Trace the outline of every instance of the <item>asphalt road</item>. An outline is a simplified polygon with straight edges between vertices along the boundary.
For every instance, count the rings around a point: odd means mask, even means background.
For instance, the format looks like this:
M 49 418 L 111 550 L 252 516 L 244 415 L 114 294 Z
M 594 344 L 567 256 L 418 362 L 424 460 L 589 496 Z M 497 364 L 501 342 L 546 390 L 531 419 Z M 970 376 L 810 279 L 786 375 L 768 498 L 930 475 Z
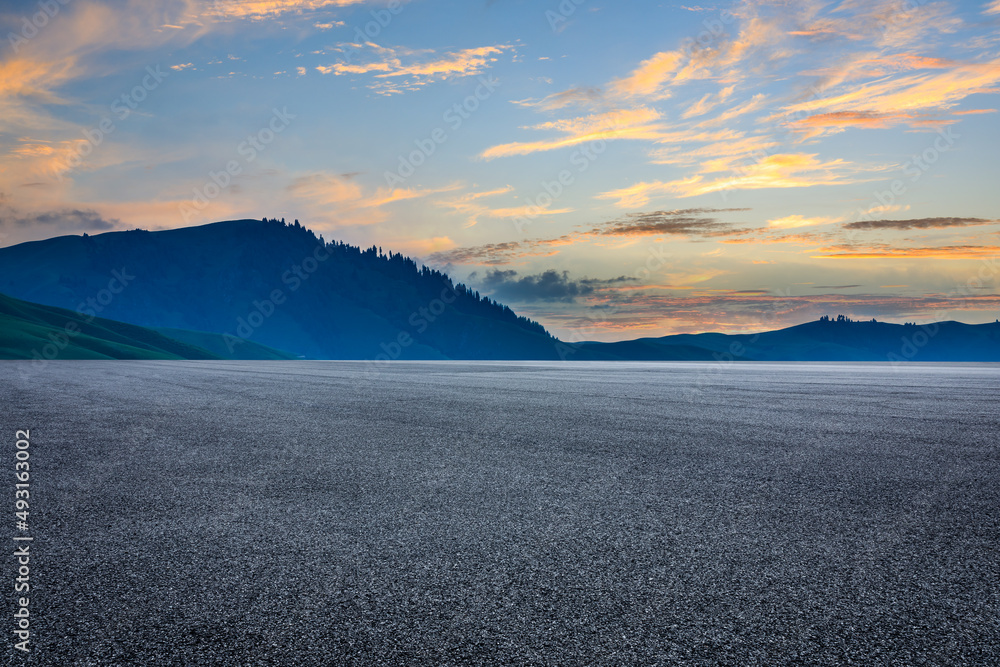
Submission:
M 14 429 L 31 429 L 31 656 L 13 650 L 12 616 L 0 630 L 11 663 L 61 665 L 494 665 L 728 664 L 984 665 L 1000 663 L 1000 366 L 912 366 L 812 364 L 397 363 L 373 375 L 359 362 L 57 362 L 25 375 L 28 364 L 4 361 L 0 367 L 8 511 L 13 515 Z M 0 575 L 13 584 L 14 558 L 5 558 Z

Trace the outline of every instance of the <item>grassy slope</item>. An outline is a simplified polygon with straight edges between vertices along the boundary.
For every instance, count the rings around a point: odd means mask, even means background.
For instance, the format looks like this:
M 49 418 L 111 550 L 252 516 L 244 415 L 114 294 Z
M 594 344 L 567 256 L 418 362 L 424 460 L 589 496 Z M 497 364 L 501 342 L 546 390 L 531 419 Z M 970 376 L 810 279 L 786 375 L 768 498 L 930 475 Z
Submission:
M 249 341 L 236 346 L 234 354 L 230 352 L 219 334 L 180 330 L 156 330 L 97 317 L 88 323 L 86 317 L 70 310 L 30 303 L 0 294 L 0 359 L 35 359 L 34 351 L 43 356 L 58 342 L 58 359 L 220 359 L 275 360 L 295 359 L 293 355 Z
M 220 357 L 204 349 L 179 341 L 147 328 L 100 318 L 91 319 L 73 311 L 30 303 L 0 294 L 0 359 L 34 359 L 34 352 L 45 355 L 47 345 L 60 348 L 56 357 L 60 359 L 215 359 Z

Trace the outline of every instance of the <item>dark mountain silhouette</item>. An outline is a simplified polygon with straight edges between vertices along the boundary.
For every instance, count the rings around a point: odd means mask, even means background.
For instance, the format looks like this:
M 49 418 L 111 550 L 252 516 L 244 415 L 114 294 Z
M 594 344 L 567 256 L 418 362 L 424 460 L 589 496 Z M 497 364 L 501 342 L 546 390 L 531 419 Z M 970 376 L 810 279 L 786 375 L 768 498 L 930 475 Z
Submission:
M 951 321 L 923 326 L 854 321 L 842 316 L 758 334 L 732 335 L 712 333 L 678 335 L 610 343 L 567 344 L 552 337 L 540 324 L 518 316 L 509 308 L 397 253 L 325 241 L 297 223 L 272 220 L 240 220 L 158 232 L 134 231 L 54 238 L 0 249 L 0 290 L 19 299 L 148 328 L 164 340 L 150 345 L 160 350 L 167 340 L 186 347 L 170 353 L 176 357 L 274 359 L 296 357 L 338 359 L 711 360 L 804 361 L 1000 361 L 1000 322 L 973 326 Z M 12 344 L 1 356 L 17 358 L 20 344 L 44 338 L 38 322 L 10 317 L 0 322 Z M 65 322 L 65 312 L 54 317 Z M 33 304 L 20 304 L 21 312 Z
M 833 319 L 827 318 L 779 330 L 754 334 L 730 335 L 717 333 L 685 334 L 616 343 L 585 343 L 578 346 L 581 352 L 601 352 L 635 360 L 694 359 L 700 350 L 709 359 L 722 361 L 739 360 L 768 361 L 904 361 L 1000 362 L 1000 322 L 972 325 L 951 321 L 923 325 L 886 323 L 874 321 L 854 321 L 843 316 Z
M 22 299 L 153 328 L 190 330 L 223 334 L 228 353 L 250 340 L 310 358 L 364 359 L 558 359 L 557 342 L 539 324 L 518 316 L 505 306 L 451 281 L 446 274 L 419 266 L 411 259 L 374 247 L 363 250 L 343 243 L 328 243 L 300 225 L 274 220 L 239 220 L 160 232 L 132 231 L 86 236 L 66 236 L 0 249 L 0 291 Z

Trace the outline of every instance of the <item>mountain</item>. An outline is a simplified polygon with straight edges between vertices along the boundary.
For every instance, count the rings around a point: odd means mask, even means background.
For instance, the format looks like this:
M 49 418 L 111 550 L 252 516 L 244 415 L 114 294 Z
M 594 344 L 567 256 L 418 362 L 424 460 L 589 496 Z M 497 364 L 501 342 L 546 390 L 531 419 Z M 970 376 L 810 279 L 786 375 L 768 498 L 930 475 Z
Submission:
M 583 352 L 600 352 L 613 353 L 617 349 L 632 360 L 647 360 L 697 358 L 698 353 L 711 360 L 794 361 L 890 361 L 1000 362 L 1000 322 L 974 325 L 951 321 L 922 325 L 824 318 L 820 320 L 783 329 L 755 334 L 730 335 L 717 333 L 684 334 L 615 343 L 585 343 L 578 347 Z
M 373 247 L 364 250 L 342 243 L 328 243 L 305 228 L 273 220 L 238 220 L 172 230 L 113 232 L 90 236 L 64 236 L 0 249 L 0 292 L 25 300 L 166 331 L 178 329 L 220 334 L 229 356 L 251 341 L 309 358 L 368 359 L 558 359 L 557 341 L 540 325 L 426 267 L 418 267 L 414 260 Z
M 134 325 L 82 314 L 69 310 L 26 302 L 0 294 L 0 359 L 246 359 L 265 360 L 292 359 L 291 355 L 253 343 L 240 347 L 235 355 L 226 354 L 221 335 L 200 332 L 176 331 L 175 335 Z
M 54 315 L 40 304 L 76 311 L 100 329 L 72 341 L 80 356 L 134 358 L 141 354 L 166 355 L 158 358 L 335 359 L 655 360 L 856 361 L 1000 361 L 1000 322 L 977 325 L 947 322 L 919 326 L 828 318 L 775 331 L 736 335 L 715 333 L 687 334 L 609 343 L 566 344 L 552 337 L 540 324 L 518 316 L 509 308 L 399 254 L 323 240 L 302 226 L 275 220 L 238 220 L 158 232 L 134 231 L 54 238 L 0 249 L 0 291 L 35 304 L 4 300 L 6 356 L 33 350 L 25 344 L 41 342 L 68 320 L 65 311 Z M 125 323 L 147 328 L 124 330 Z

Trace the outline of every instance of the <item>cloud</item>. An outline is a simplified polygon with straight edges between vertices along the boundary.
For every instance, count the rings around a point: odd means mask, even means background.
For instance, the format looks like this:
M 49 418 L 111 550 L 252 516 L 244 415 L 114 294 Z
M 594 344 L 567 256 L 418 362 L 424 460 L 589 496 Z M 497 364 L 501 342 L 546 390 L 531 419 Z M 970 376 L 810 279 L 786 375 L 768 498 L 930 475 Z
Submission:
M 527 154 L 574 146 L 587 142 L 616 139 L 635 139 L 656 140 L 664 138 L 664 127 L 659 121 L 661 114 L 656 110 L 645 107 L 627 110 L 617 110 L 576 118 L 548 122 L 533 126 L 529 129 L 555 131 L 562 134 L 561 138 L 531 142 L 515 142 L 494 146 L 482 152 L 479 157 L 488 160 L 503 157 Z
M 844 229 L 867 230 L 900 230 L 923 229 L 933 229 L 995 224 L 1000 224 L 1000 220 L 994 219 L 945 217 L 925 218 L 901 220 L 861 220 L 844 225 Z
M 682 119 L 687 119 L 707 113 L 720 104 L 726 101 L 735 89 L 735 84 L 724 88 L 717 93 L 708 93 L 687 108 L 681 115 Z
M 30 228 L 38 226 L 46 227 L 46 233 L 51 236 L 66 232 L 89 231 L 105 231 L 114 229 L 120 226 L 120 221 L 116 219 L 107 219 L 93 209 L 67 208 L 36 212 L 20 212 L 7 205 L 0 205 L 0 228 L 5 228 L 11 230 Z
M 660 235 L 693 236 L 701 238 L 745 234 L 751 231 L 720 222 L 715 217 L 707 217 L 710 213 L 740 212 L 750 210 L 743 208 L 694 208 L 679 210 L 629 214 L 622 218 L 555 238 L 545 239 L 532 239 L 458 248 L 433 254 L 429 259 L 440 265 L 458 264 L 505 265 L 531 257 L 542 257 L 556 255 L 561 247 L 611 237 L 625 238 Z
M 651 163 L 658 164 L 691 165 L 700 164 L 701 173 L 710 173 L 731 170 L 738 161 L 757 156 L 765 156 L 769 150 L 780 144 L 772 138 L 765 136 L 745 136 L 740 132 L 726 130 L 712 133 L 702 133 L 689 137 L 694 140 L 706 140 L 710 142 L 698 148 L 682 147 L 671 147 L 656 149 L 650 152 Z
M 504 53 L 513 51 L 513 45 L 499 45 L 470 48 L 438 55 L 432 50 L 415 51 L 407 49 L 386 47 L 370 42 L 363 44 L 342 44 L 341 48 L 367 51 L 372 59 L 367 63 L 337 63 L 317 66 L 316 70 L 323 74 L 344 75 L 360 75 L 373 74 L 373 80 L 368 83 L 369 88 L 380 94 L 391 95 L 414 90 L 434 82 L 482 74 Z
M 776 219 L 768 220 L 768 226 L 772 228 L 787 229 L 828 224 L 839 221 L 839 218 L 831 217 L 807 217 L 796 214 Z
M 448 236 L 440 236 L 421 239 L 395 239 L 393 242 L 394 247 L 399 251 L 419 256 L 423 256 L 434 253 L 446 251 L 452 249 L 456 246 L 455 242 Z
M 665 182 L 659 181 L 641 182 L 628 187 L 599 194 L 597 198 L 617 200 L 616 205 L 620 208 L 633 208 L 645 206 L 654 196 L 671 195 L 679 197 L 687 197 L 729 190 L 805 187 L 820 185 L 833 185 L 856 182 L 858 168 L 843 160 L 839 159 L 823 162 L 815 154 L 793 153 L 769 155 L 755 163 L 740 169 L 740 174 L 730 177 L 707 181 L 700 173 L 684 179 Z
M 943 113 L 972 94 L 994 92 L 1000 79 L 1000 59 L 986 62 L 956 63 L 924 73 L 893 77 L 885 77 L 861 85 L 853 86 L 845 92 L 789 105 L 784 108 L 787 113 L 823 111 L 828 119 L 850 119 L 850 113 L 857 114 L 858 119 L 863 120 L 867 114 L 878 120 L 880 114 L 887 114 L 886 118 L 903 117 L 908 113 L 935 110 Z M 831 115 L 840 112 L 841 116 Z
M 983 14 L 1000 14 L 1000 0 L 994 0 L 986 5 L 983 10 Z
M 257 21 L 276 18 L 289 14 L 294 14 L 298 15 L 319 10 L 363 4 L 369 0 L 212 0 L 208 5 L 205 11 L 206 15 L 219 19 L 227 20 L 236 19 L 245 19 Z
M 567 271 L 546 270 L 540 274 L 520 276 L 513 270 L 490 270 L 480 282 L 481 290 L 502 301 L 517 302 L 555 301 L 569 303 L 574 302 L 580 297 L 592 294 L 603 286 L 627 282 L 634 279 L 623 276 L 609 280 L 587 279 L 570 279 Z
M 121 163 L 127 155 L 135 156 L 139 149 L 116 141 L 117 137 L 104 141 L 99 151 L 83 138 L 83 131 L 93 132 L 97 123 L 93 109 L 77 97 L 81 82 L 110 75 L 134 62 L 129 53 L 165 47 L 182 48 L 206 33 L 208 27 L 197 18 L 198 5 L 191 0 L 163 0 L 154 10 L 143 2 L 103 3 L 81 2 L 59 7 L 59 13 L 31 39 L 4 51 L 0 60 L 0 115 L 4 124 L 0 147 L 4 162 L 0 167 L 0 189 L 17 193 L 29 209 L 49 206 L 68 195 L 73 181 L 65 177 L 76 164 L 82 172 Z M 28 183 L 37 190 L 40 184 L 46 185 L 45 201 L 31 202 L 32 196 L 20 187 Z M 112 59 L 104 56 L 109 52 L 117 54 Z
M 300 206 L 308 204 L 319 207 L 314 218 L 329 218 L 341 225 L 362 225 L 378 223 L 387 220 L 387 214 L 379 209 L 391 204 L 422 198 L 455 190 L 459 186 L 451 184 L 436 188 L 396 188 L 378 187 L 373 190 L 365 189 L 354 177 L 356 173 L 338 174 L 319 172 L 296 177 L 284 188 Z
M 644 61 L 628 76 L 612 82 L 609 87 L 616 95 L 624 97 L 644 97 L 654 99 L 663 99 L 671 95 L 665 89 L 668 82 L 676 79 L 676 75 L 682 64 L 686 59 L 684 53 L 680 51 L 668 51 L 654 54 L 651 58 Z
M 759 93 L 752 96 L 749 100 L 731 107 L 714 117 L 700 122 L 696 127 L 701 128 L 715 127 L 728 124 L 733 120 L 738 117 L 764 108 L 768 99 L 767 95 L 763 93 Z
M 910 259 L 914 258 L 929 259 L 948 259 L 952 260 L 967 259 L 986 259 L 1000 256 L 1000 246 L 992 246 L 960 245 L 929 247 L 908 247 L 896 248 L 883 244 L 874 244 L 868 247 L 853 245 L 832 246 L 820 249 L 820 254 L 811 255 L 815 258 L 832 259 Z
M 830 286 L 834 293 L 797 295 L 776 294 L 759 291 L 744 292 L 729 290 L 682 294 L 609 292 L 593 294 L 583 298 L 591 308 L 581 314 L 578 309 L 562 311 L 547 310 L 546 326 L 562 337 L 572 340 L 576 331 L 582 332 L 585 339 L 629 340 L 641 335 L 647 336 L 712 331 L 735 333 L 757 332 L 778 329 L 817 319 L 821 316 L 841 313 L 856 319 L 940 321 L 955 313 L 975 313 L 992 320 L 1000 304 L 1000 295 L 975 296 L 934 294 L 909 296 L 889 294 L 844 293 L 845 286 Z M 520 309 L 534 317 L 541 313 L 528 307 Z
M 824 233 L 814 232 L 782 233 L 784 229 L 765 227 L 751 230 L 745 235 L 731 238 L 722 239 L 720 243 L 731 244 L 752 244 L 756 245 L 767 244 L 792 244 L 810 247 L 815 247 L 836 241 L 839 237 L 830 232 Z
M 450 208 L 459 213 L 468 216 L 466 227 L 474 226 L 480 217 L 489 216 L 491 212 L 490 208 L 483 204 L 480 200 L 512 192 L 513 188 L 509 185 L 504 187 L 482 192 L 467 193 L 458 197 L 437 202 L 439 206 Z
M 436 253 L 428 257 L 428 261 L 444 266 L 454 264 L 494 266 L 511 264 L 515 261 L 530 257 L 557 255 L 559 246 L 570 245 L 580 240 L 578 235 L 569 234 L 553 239 L 535 239 L 487 244 L 469 247 L 463 247 Z
M 677 235 L 707 237 L 746 233 L 746 230 L 739 229 L 728 223 L 723 223 L 712 217 L 704 217 L 709 213 L 745 211 L 750 209 L 740 208 L 714 209 L 710 208 L 694 208 L 668 211 L 659 211 L 629 214 L 624 217 L 593 228 L 590 233 L 603 236 L 618 236 Z
M 540 216 L 557 215 L 573 212 L 574 209 L 566 207 L 556 209 L 551 207 L 553 202 L 549 202 L 546 206 L 534 204 L 500 207 L 490 207 L 480 200 L 513 192 L 513 188 L 509 185 L 505 187 L 483 192 L 468 193 L 455 198 L 438 201 L 437 205 L 455 210 L 457 212 L 468 216 L 466 227 L 476 226 L 480 218 L 486 217 L 500 219 L 527 218 L 534 218 Z
M 541 109 L 547 111 L 557 110 L 570 106 L 579 106 L 586 107 L 593 106 L 602 101 L 604 97 L 603 93 L 599 88 L 589 87 L 575 87 L 547 96 L 541 100 L 533 100 L 529 99 L 513 101 L 518 106 Z
M 931 114 L 917 113 L 862 111 L 840 111 L 813 115 L 788 124 L 794 129 L 807 131 L 810 137 L 817 136 L 816 129 L 839 131 L 847 128 L 882 129 L 904 124 L 917 128 L 932 129 L 957 122 L 956 120 L 942 119 Z
M 849 285 L 841 285 L 831 286 L 827 285 L 821 286 L 812 286 L 812 289 L 850 289 L 863 287 L 863 285 L 855 284 Z

